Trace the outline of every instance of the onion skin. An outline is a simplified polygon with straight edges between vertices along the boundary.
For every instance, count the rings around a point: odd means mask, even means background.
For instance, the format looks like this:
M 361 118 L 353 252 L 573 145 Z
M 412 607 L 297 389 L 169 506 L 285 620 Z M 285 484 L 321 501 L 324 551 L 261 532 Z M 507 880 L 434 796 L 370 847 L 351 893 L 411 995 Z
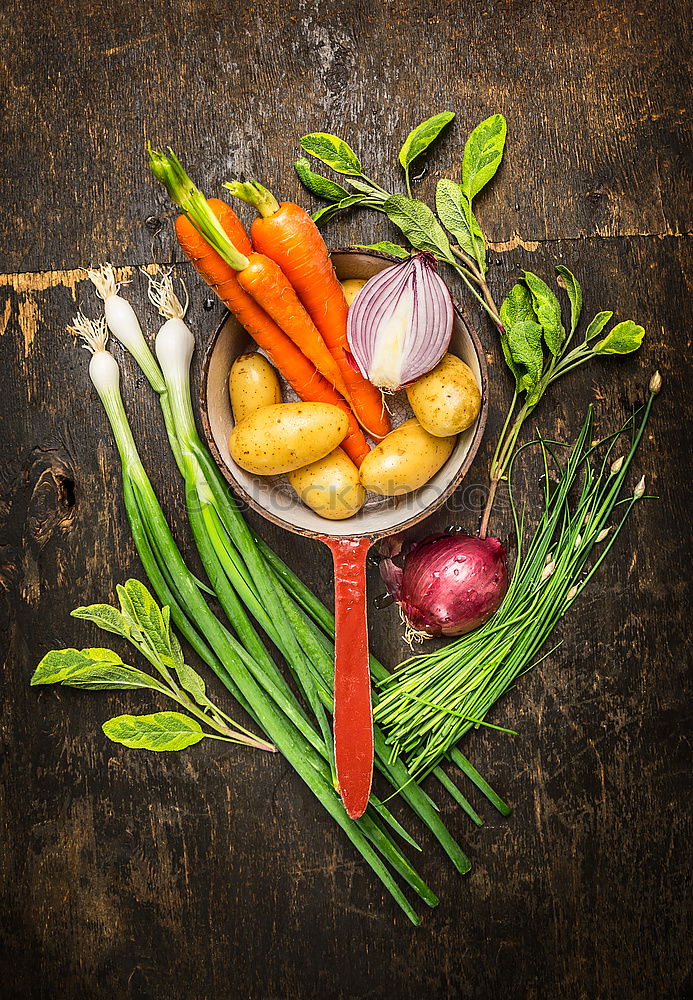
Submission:
M 506 552 L 499 538 L 489 537 L 485 539 L 460 533 L 435 535 L 412 545 L 405 557 L 403 567 L 397 566 L 389 555 L 381 560 L 380 572 L 389 592 L 399 605 L 409 632 L 416 637 L 458 636 L 476 629 L 490 618 L 500 606 L 508 587 Z

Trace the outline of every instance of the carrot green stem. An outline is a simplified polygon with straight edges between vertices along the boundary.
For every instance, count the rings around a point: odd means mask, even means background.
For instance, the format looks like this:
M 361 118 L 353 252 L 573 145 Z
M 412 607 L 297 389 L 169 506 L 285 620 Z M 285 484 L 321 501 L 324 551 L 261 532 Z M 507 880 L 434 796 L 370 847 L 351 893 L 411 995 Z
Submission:
M 234 270 L 241 271 L 248 267 L 248 258 L 236 249 L 211 209 L 205 197 L 188 176 L 174 152 L 169 148 L 168 155 L 152 148 L 150 143 L 148 147 L 149 164 L 153 174 L 166 188 L 171 198 L 182 210 L 196 229 L 210 245 Z
M 233 195 L 256 208 L 262 217 L 268 217 L 277 213 L 279 209 L 279 204 L 271 192 L 257 181 L 241 182 L 233 181 L 224 183 L 224 187 L 228 189 Z

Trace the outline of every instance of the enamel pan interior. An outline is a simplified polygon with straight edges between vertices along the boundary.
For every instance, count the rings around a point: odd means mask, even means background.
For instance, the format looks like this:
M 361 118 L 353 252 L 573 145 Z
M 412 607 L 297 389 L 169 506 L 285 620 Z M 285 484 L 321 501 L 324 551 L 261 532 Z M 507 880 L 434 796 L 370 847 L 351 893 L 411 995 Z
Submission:
M 251 507 L 276 524 L 288 530 L 310 536 L 330 536 L 337 538 L 379 537 L 411 527 L 442 505 L 463 479 L 480 444 L 487 416 L 487 367 L 481 343 L 465 322 L 456 308 L 450 350 L 464 361 L 473 372 L 482 393 L 481 411 L 475 424 L 459 436 L 455 449 L 446 463 L 430 481 L 418 490 L 399 498 L 371 499 L 359 513 L 345 521 L 327 521 L 302 504 L 287 485 L 283 477 L 263 478 L 251 475 L 235 464 L 228 450 L 228 440 L 233 424 L 228 388 L 228 377 L 232 363 L 239 354 L 254 348 L 253 342 L 234 317 L 228 314 L 217 329 L 206 351 L 201 392 L 201 406 L 206 439 L 222 472 L 237 494 L 243 497 Z M 379 253 L 350 250 L 332 252 L 332 259 L 339 279 L 368 278 L 394 263 L 393 259 Z M 395 424 L 411 414 L 395 414 Z M 287 391 L 284 395 L 285 400 L 295 398 Z

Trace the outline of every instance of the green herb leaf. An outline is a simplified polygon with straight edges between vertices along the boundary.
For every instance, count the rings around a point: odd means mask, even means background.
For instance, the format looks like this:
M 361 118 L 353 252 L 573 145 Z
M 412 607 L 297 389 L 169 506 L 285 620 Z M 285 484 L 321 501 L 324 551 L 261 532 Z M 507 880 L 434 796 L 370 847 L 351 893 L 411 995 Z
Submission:
M 479 124 L 471 133 L 465 146 L 462 165 L 462 190 L 470 202 L 495 174 L 502 159 L 506 135 L 506 121 L 502 115 L 496 114 Z
M 313 213 L 312 218 L 316 224 L 324 224 L 329 221 L 334 217 L 342 210 L 364 201 L 365 196 L 356 194 L 348 197 L 335 204 L 331 204 Z
M 601 311 L 593 318 L 588 327 L 585 334 L 585 341 L 592 339 L 600 334 L 613 316 L 613 311 Z
M 417 157 L 427 149 L 438 136 L 445 126 L 451 122 L 456 115 L 452 112 L 444 112 L 435 115 L 420 124 L 410 132 L 399 153 L 399 161 L 402 167 L 406 169 L 413 161 Z
M 300 158 L 295 164 L 295 170 L 302 184 L 312 193 L 331 202 L 338 202 L 350 195 L 349 191 L 330 179 L 311 171 L 309 161 L 305 158 Z
M 176 673 L 181 686 L 199 705 L 206 706 L 210 704 L 206 694 L 206 687 L 203 678 L 191 667 L 186 663 L 182 663 L 181 667 L 176 667 Z
M 95 604 L 90 606 L 80 607 L 72 611 L 71 615 L 77 618 L 91 621 L 104 630 L 130 639 L 130 626 L 122 614 L 117 610 L 109 605 L 103 604 Z
M 163 618 L 161 610 L 147 588 L 139 580 L 129 579 L 123 586 L 118 585 L 117 590 L 123 615 L 131 624 L 140 629 L 145 641 L 154 652 L 168 665 L 172 659 L 172 653 L 169 638 L 169 630 Z
M 442 179 L 437 183 L 436 194 L 436 211 L 442 223 L 456 238 L 462 250 L 475 260 L 481 260 L 483 273 L 487 270 L 485 262 L 486 245 L 482 230 L 473 214 L 468 201 L 458 184 L 448 179 Z M 471 215 L 471 231 L 469 221 Z
M 545 282 L 531 272 L 525 270 L 524 279 L 532 294 L 534 311 L 543 329 L 544 339 L 549 350 L 555 358 L 559 355 L 565 341 L 565 331 L 561 322 L 560 302 Z
M 182 750 L 201 741 L 204 737 L 204 732 L 197 721 L 176 712 L 161 712 L 143 716 L 122 715 L 109 720 L 103 724 L 102 728 L 106 736 L 113 741 L 134 749 L 146 749 L 159 752 Z
M 70 673 L 89 666 L 92 661 L 80 651 L 72 648 L 51 651 L 44 656 L 36 668 L 30 682 L 32 686 L 46 684 L 61 683 Z
M 449 242 L 442 228 L 429 207 L 421 201 L 398 194 L 389 197 L 384 203 L 383 208 L 388 217 L 401 231 L 414 248 L 423 252 L 431 252 L 452 262 L 454 260 Z
M 109 649 L 98 647 L 89 647 L 81 650 L 82 655 L 86 657 L 93 662 L 117 664 L 121 664 L 124 662 L 119 655 L 113 651 Z
M 350 177 L 349 184 L 356 190 L 369 196 L 376 196 L 380 198 L 383 197 L 382 192 L 377 191 L 373 184 L 367 181 L 352 177 Z
M 168 692 L 155 678 L 124 663 L 118 655 L 111 650 L 99 648 L 89 648 L 79 651 L 69 648 L 61 650 L 54 650 L 45 655 L 37 667 L 31 680 L 31 685 L 60 684 L 73 687 L 92 689 L 123 689 L 146 688 Z
M 361 176 L 362 172 L 361 163 L 356 155 L 346 142 L 331 134 L 318 132 L 306 135 L 300 141 L 302 148 L 329 166 L 336 171 L 345 175 Z
M 618 324 L 608 333 L 604 339 L 593 346 L 592 350 L 594 354 L 626 354 L 637 350 L 641 345 L 645 332 L 643 327 L 635 324 L 631 319 Z
M 92 690 L 117 689 L 153 689 L 170 695 L 169 690 L 154 678 L 144 672 L 123 663 L 97 662 L 72 672 L 61 681 L 62 685 L 76 688 Z
M 500 308 L 500 318 L 505 328 L 509 329 L 516 323 L 526 321 L 534 321 L 533 299 L 529 290 L 524 284 L 516 283 L 504 300 Z
M 581 286 L 575 277 L 569 269 L 562 265 L 557 265 L 556 270 L 559 276 L 557 280 L 560 287 L 564 288 L 570 301 L 571 307 L 571 327 L 570 334 L 572 335 L 577 327 L 582 309 L 583 297 Z
M 542 335 L 542 326 L 532 320 L 516 322 L 508 331 L 508 347 L 515 365 L 525 370 L 519 381 L 518 388 L 531 392 L 538 384 L 541 378 L 543 367 L 543 354 L 541 345 Z
M 404 260 L 410 256 L 409 252 L 402 246 L 387 241 L 383 241 L 378 243 L 370 245 L 355 245 L 355 248 L 360 249 L 374 250 L 386 253 Z

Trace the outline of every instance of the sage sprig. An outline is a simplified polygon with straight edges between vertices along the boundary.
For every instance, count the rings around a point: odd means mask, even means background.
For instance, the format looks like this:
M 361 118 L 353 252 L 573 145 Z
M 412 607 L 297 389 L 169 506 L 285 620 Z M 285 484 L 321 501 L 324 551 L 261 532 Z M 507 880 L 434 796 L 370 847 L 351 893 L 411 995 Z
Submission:
M 558 283 L 567 292 L 571 311 L 569 329 L 565 329 L 559 299 L 544 281 L 531 272 L 525 270 L 522 280 L 513 287 L 501 305 L 500 314 L 503 325 L 501 341 L 504 356 L 515 380 L 515 389 L 506 421 L 491 462 L 489 497 L 482 517 L 480 536 L 485 537 L 497 486 L 506 476 L 523 425 L 551 384 L 570 371 L 599 355 L 631 353 L 640 347 L 645 333 L 644 328 L 629 320 L 616 324 L 602 340 L 597 339 L 614 315 L 611 311 L 599 312 L 588 325 L 581 343 L 569 350 L 572 339 L 578 328 L 582 310 L 583 295 L 580 283 L 566 266 L 557 265 Z
M 119 716 L 104 723 L 103 731 L 111 740 L 130 746 L 158 751 L 183 749 L 207 737 L 273 751 L 275 747 L 251 733 L 228 716 L 209 699 L 203 678 L 184 660 L 180 644 L 170 625 L 170 608 L 159 607 L 147 588 L 139 581 L 132 579 L 117 587 L 119 609 L 104 603 L 74 609 L 72 616 L 93 622 L 103 630 L 126 639 L 155 669 L 156 674 L 151 674 L 125 663 L 117 653 L 107 648 L 63 649 L 51 651 L 44 656 L 32 676 L 31 685 L 57 684 L 87 690 L 149 689 L 173 699 L 194 718 L 175 712 L 162 712 L 146 716 Z M 204 731 L 200 723 L 204 723 L 213 733 Z
M 355 194 L 340 186 L 338 193 L 327 186 L 333 182 L 312 172 L 305 158 L 295 164 L 300 178 L 312 192 L 332 202 L 313 216 L 316 221 L 325 222 L 343 209 L 358 205 L 382 212 L 396 225 L 414 250 L 432 253 L 438 260 L 454 268 L 493 322 L 499 334 L 503 355 L 514 381 L 513 397 L 491 465 L 489 493 L 479 532 L 484 538 L 498 485 L 506 476 L 523 425 L 552 383 L 597 355 L 630 353 L 640 346 L 645 330 L 630 319 L 616 324 L 604 338 L 597 340 L 613 317 L 612 311 L 599 312 L 589 324 L 581 344 L 569 349 L 582 315 L 583 293 L 578 280 L 565 265 L 556 265 L 558 287 L 566 293 L 570 306 L 570 319 L 564 321 L 559 297 L 540 276 L 526 270 L 498 308 L 486 279 L 488 242 L 474 211 L 474 200 L 498 172 L 504 153 L 507 129 L 505 117 L 495 113 L 473 129 L 464 145 L 459 182 L 444 177 L 436 184 L 435 211 L 412 195 L 409 167 L 414 159 L 424 153 L 454 116 L 448 111 L 426 120 L 409 134 L 399 154 L 399 164 L 404 168 L 407 194 L 391 193 L 364 175 L 359 158 L 343 140 L 321 132 L 302 137 L 302 149 L 345 175 Z M 389 242 L 368 246 L 402 258 L 408 251 Z

